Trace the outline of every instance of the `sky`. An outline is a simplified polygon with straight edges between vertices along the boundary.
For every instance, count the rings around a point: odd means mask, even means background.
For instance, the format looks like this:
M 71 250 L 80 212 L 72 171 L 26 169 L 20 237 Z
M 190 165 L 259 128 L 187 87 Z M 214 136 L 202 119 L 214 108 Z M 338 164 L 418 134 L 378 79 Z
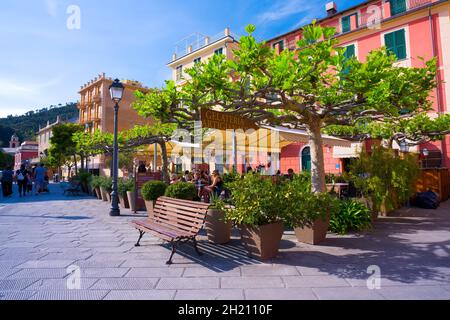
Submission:
M 137 80 L 150 87 L 160 87 L 171 77 L 170 70 L 166 65 L 170 60 L 176 43 L 192 34 L 215 35 L 229 27 L 234 34 L 243 35 L 247 24 L 254 24 L 257 28 L 255 35 L 260 39 L 268 39 L 297 28 L 325 15 L 325 4 L 328 0 L 137 0 L 1 0 L 0 13 L 0 117 L 20 114 L 45 107 L 77 101 L 80 87 L 104 71 L 108 77 Z M 344 9 L 361 2 L 361 0 L 337 0 L 338 10 Z

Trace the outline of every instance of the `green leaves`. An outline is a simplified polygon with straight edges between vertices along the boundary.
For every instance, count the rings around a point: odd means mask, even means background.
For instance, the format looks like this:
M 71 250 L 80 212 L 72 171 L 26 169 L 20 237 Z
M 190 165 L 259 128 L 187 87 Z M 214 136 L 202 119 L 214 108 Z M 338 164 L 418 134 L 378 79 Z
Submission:
M 353 200 L 349 200 L 345 201 L 341 201 L 339 206 L 339 210 L 335 212 L 331 215 L 330 224 L 330 231 L 339 234 L 344 235 L 351 231 L 361 231 L 367 229 L 371 227 L 371 211 L 363 204 L 357 201 Z

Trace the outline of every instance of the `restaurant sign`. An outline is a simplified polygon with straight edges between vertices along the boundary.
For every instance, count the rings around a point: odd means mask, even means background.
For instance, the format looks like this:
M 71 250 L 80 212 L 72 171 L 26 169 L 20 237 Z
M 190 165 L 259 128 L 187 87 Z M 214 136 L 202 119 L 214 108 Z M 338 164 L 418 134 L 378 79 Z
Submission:
M 222 130 L 237 130 L 241 129 L 245 131 L 251 129 L 258 130 L 259 128 L 254 122 L 250 120 L 236 115 L 232 113 L 227 113 L 206 109 L 201 109 L 201 115 L 202 127 L 205 128 L 215 129 Z

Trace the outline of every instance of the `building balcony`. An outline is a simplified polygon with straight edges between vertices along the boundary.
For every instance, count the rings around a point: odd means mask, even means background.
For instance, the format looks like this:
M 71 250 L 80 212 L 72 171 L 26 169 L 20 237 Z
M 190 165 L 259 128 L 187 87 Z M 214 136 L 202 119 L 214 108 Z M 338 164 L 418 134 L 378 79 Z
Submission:
M 94 103 L 100 103 L 102 99 L 100 94 L 95 94 L 92 99 Z

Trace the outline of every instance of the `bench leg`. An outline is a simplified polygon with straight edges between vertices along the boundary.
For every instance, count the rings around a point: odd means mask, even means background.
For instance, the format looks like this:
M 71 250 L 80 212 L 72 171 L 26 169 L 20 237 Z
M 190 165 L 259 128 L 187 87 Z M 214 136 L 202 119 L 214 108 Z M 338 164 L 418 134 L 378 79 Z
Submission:
M 203 253 L 201 253 L 198 247 L 196 238 L 194 236 L 193 241 L 194 248 L 196 252 L 200 257 L 201 255 L 202 257 Z
M 172 250 L 169 260 L 165 263 L 168 265 L 169 265 L 173 264 L 172 259 L 175 253 L 176 253 L 177 247 L 177 242 L 172 241 L 171 243 L 172 245 Z
M 137 243 L 136 242 L 135 247 L 140 247 L 140 242 L 142 238 L 145 233 L 146 232 L 140 231 L 138 232 L 140 233 Z

